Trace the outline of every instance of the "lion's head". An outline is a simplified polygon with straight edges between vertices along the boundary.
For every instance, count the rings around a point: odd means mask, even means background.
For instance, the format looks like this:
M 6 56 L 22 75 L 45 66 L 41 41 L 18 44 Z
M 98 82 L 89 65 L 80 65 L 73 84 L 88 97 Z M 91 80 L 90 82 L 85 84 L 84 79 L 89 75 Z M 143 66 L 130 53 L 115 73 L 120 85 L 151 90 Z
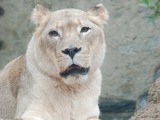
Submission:
M 47 9 L 41 6 L 42 5 L 37 5 L 33 12 L 32 16 L 32 20 L 36 25 L 36 30 L 34 34 L 32 42 L 35 45 L 29 45 L 32 46 L 32 53 L 34 54 L 34 58 L 36 62 L 39 69 L 44 73 L 50 76 L 54 76 L 54 77 L 62 80 L 67 84 L 84 81 L 100 67 L 103 61 L 105 53 L 105 42 L 104 38 L 103 25 L 108 18 L 107 12 L 102 4 L 99 4 L 87 12 L 76 9 L 67 9 L 51 12 Z

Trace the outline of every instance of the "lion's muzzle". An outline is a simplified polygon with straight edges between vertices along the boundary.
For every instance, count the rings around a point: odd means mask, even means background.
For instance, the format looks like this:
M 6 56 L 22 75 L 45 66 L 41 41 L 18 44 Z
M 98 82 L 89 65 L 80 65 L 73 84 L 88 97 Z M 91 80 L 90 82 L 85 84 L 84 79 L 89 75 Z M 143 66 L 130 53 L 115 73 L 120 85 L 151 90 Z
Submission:
M 74 47 L 72 48 L 68 48 L 64 50 L 62 50 L 62 54 L 63 53 L 67 55 L 69 55 L 73 60 L 73 58 L 75 55 L 77 53 L 81 51 L 81 48 Z

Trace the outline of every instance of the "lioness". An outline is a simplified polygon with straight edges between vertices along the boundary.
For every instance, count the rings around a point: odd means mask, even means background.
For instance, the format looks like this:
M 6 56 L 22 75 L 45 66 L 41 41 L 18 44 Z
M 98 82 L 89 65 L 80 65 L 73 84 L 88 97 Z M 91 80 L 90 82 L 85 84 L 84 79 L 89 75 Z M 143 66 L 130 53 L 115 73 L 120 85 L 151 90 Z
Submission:
M 27 50 L 26 55 L 21 56 L 10 62 L 0 73 L 0 118 L 5 119 L 39 120 L 99 120 L 99 115 L 98 100 L 101 89 L 101 74 L 100 67 L 103 61 L 105 53 L 105 42 L 104 38 L 103 25 L 108 18 L 108 16 L 105 7 L 101 4 L 98 5 L 86 12 L 76 9 L 66 9 L 52 12 L 40 5 L 37 5 L 33 11 L 31 19 L 36 24 L 36 28 Z

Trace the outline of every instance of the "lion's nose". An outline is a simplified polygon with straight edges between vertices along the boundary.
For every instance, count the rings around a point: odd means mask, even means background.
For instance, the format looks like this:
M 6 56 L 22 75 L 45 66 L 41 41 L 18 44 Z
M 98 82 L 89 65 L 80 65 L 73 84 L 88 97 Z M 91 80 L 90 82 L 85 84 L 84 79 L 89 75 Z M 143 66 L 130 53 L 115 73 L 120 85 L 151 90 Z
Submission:
M 63 51 L 61 52 L 67 55 L 69 55 L 73 60 L 73 58 L 77 52 L 78 53 L 80 50 L 81 52 L 81 47 L 79 48 L 76 47 L 72 48 L 66 48 L 65 50 L 61 50 Z

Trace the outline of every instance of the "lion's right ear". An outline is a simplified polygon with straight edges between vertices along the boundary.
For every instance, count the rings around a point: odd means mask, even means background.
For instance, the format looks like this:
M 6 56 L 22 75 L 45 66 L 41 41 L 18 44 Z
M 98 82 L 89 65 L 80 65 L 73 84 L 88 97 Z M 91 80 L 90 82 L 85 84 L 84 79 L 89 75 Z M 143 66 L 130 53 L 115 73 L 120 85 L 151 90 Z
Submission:
M 99 4 L 97 5 L 88 11 L 89 17 L 93 22 L 101 26 L 103 26 L 104 22 L 105 24 L 107 20 L 108 20 L 109 16 L 107 11 L 103 4 Z
M 47 8 L 45 8 L 41 5 L 38 4 L 33 10 L 31 18 L 32 22 L 37 26 L 39 26 L 39 25 L 50 12 Z

